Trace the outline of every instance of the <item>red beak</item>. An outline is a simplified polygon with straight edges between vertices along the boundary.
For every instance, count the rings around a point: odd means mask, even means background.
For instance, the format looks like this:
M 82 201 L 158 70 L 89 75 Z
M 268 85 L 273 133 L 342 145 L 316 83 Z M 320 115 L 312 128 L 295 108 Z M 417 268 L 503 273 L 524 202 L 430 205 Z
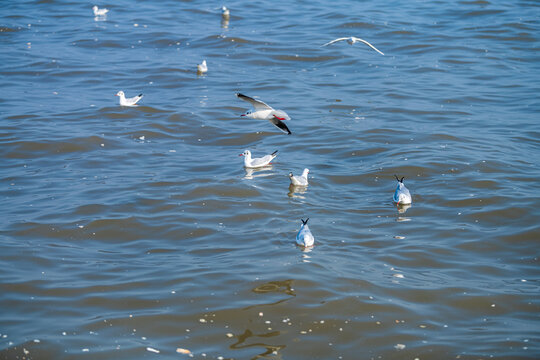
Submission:
M 241 114 L 241 116 L 247 116 L 245 114 Z
M 243 154 L 239 154 L 238 156 L 245 156 Z

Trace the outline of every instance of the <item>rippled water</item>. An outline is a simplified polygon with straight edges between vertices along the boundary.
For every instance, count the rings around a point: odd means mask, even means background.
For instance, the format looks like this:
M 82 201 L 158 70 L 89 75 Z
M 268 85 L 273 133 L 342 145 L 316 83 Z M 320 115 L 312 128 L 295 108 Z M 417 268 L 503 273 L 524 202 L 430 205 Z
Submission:
M 51 0 L 3 2 L 0 17 L 1 83 L 1 153 L 0 358 L 50 359 L 229 358 L 240 359 L 532 359 L 540 357 L 539 245 L 540 109 L 540 7 L 537 1 L 392 1 L 387 3 L 346 1 L 230 1 L 231 20 L 222 21 L 218 2 L 180 1 L 101 3 L 111 10 L 105 18 L 93 18 L 90 2 Z M 289 112 L 292 135 L 287 136 L 267 122 L 239 117 L 250 105 L 234 97 L 240 91 Z M 270 170 L 245 172 L 238 154 L 248 148 L 257 156 L 280 150 Z M 413 207 L 398 210 L 392 203 L 396 174 L 403 177 L 413 196 Z M 308 217 L 317 244 L 307 253 L 293 244 L 301 219 Z M 353 35 L 366 39 L 386 54 L 382 56 L 362 44 L 321 46 L 334 38 Z M 298 173 L 310 167 L 310 184 L 306 191 L 289 188 L 288 172 Z M 129 97 L 144 92 L 140 108 L 121 108 L 114 94 L 123 89 Z M 209 73 L 197 76 L 196 63 L 207 60 Z M 177 348 L 188 349 L 191 355 L 177 353 Z

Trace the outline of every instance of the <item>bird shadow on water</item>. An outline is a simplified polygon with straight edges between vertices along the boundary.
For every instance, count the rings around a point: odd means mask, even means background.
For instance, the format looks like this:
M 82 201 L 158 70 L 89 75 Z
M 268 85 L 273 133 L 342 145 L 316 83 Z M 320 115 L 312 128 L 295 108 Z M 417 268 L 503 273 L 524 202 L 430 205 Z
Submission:
M 233 344 L 228 347 L 231 349 L 244 349 L 254 347 L 260 347 L 266 349 L 265 351 L 251 358 L 251 359 L 268 358 L 272 355 L 277 357 L 280 350 L 284 349 L 287 345 L 271 345 L 260 342 L 253 343 L 249 344 L 244 344 L 248 339 L 253 337 L 262 338 L 268 338 L 277 336 L 281 335 L 279 331 L 272 331 L 265 333 L 254 334 L 251 330 L 247 329 L 242 334 L 237 336 L 237 341 Z
M 305 194 L 307 191 L 307 186 L 299 186 L 291 184 L 289 186 L 289 191 L 287 195 L 292 198 L 304 199 L 307 198 L 301 194 Z
M 256 177 L 264 177 L 268 176 L 273 175 L 273 172 L 266 172 L 272 170 L 273 170 L 273 166 L 269 165 L 270 166 L 266 166 L 258 168 L 245 168 L 245 175 L 242 179 L 252 179 Z M 260 174 L 255 174 L 259 172 L 265 172 Z
M 409 204 L 405 204 L 407 205 L 396 205 L 398 213 L 401 214 L 405 214 L 405 212 L 412 206 Z

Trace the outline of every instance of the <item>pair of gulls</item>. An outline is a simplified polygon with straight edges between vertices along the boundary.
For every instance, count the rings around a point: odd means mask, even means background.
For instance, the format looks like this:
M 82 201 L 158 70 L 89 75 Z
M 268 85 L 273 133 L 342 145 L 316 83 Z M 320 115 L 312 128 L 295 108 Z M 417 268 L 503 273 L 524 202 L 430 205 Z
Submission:
M 301 218 L 302 224 L 296 236 L 296 244 L 305 248 L 313 247 L 314 243 L 314 237 L 311 232 L 307 224 L 309 219 L 308 217 L 305 221 Z M 400 180 L 395 174 L 398 184 L 396 190 L 393 197 L 394 202 L 396 202 L 398 206 L 401 205 L 409 205 L 413 202 L 409 191 L 403 183 L 404 176 Z
M 244 166 L 247 168 L 259 168 L 264 167 L 270 164 L 273 159 L 277 156 L 277 150 L 272 153 L 259 158 L 252 158 L 250 150 L 246 150 L 238 156 L 244 156 Z M 308 180 L 309 168 L 304 168 L 302 175 L 294 176 L 292 172 L 289 173 L 289 177 L 292 185 L 297 186 L 308 186 Z
M 250 103 L 255 109 L 248 111 L 244 114 L 240 115 L 255 119 L 267 120 L 284 132 L 291 135 L 291 132 L 282 120 L 291 120 L 287 113 L 282 110 L 276 110 L 262 101 L 254 99 L 248 96 L 238 93 L 235 95 L 241 99 Z M 144 95 L 140 94 L 134 97 L 126 98 L 124 91 L 120 91 L 115 95 L 120 97 L 119 102 L 121 106 L 133 107 L 138 106 L 137 104 Z

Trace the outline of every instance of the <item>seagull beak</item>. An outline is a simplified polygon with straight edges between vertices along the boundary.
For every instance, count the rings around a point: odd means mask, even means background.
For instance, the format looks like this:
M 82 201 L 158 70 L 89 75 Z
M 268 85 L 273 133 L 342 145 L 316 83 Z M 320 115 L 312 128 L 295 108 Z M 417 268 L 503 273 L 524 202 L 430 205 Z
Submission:
M 120 96 L 117 94 L 115 94 L 115 96 Z
M 246 114 L 242 114 L 239 116 L 243 116 L 241 117 L 246 116 Z
M 244 156 L 244 154 L 240 154 L 237 156 Z

